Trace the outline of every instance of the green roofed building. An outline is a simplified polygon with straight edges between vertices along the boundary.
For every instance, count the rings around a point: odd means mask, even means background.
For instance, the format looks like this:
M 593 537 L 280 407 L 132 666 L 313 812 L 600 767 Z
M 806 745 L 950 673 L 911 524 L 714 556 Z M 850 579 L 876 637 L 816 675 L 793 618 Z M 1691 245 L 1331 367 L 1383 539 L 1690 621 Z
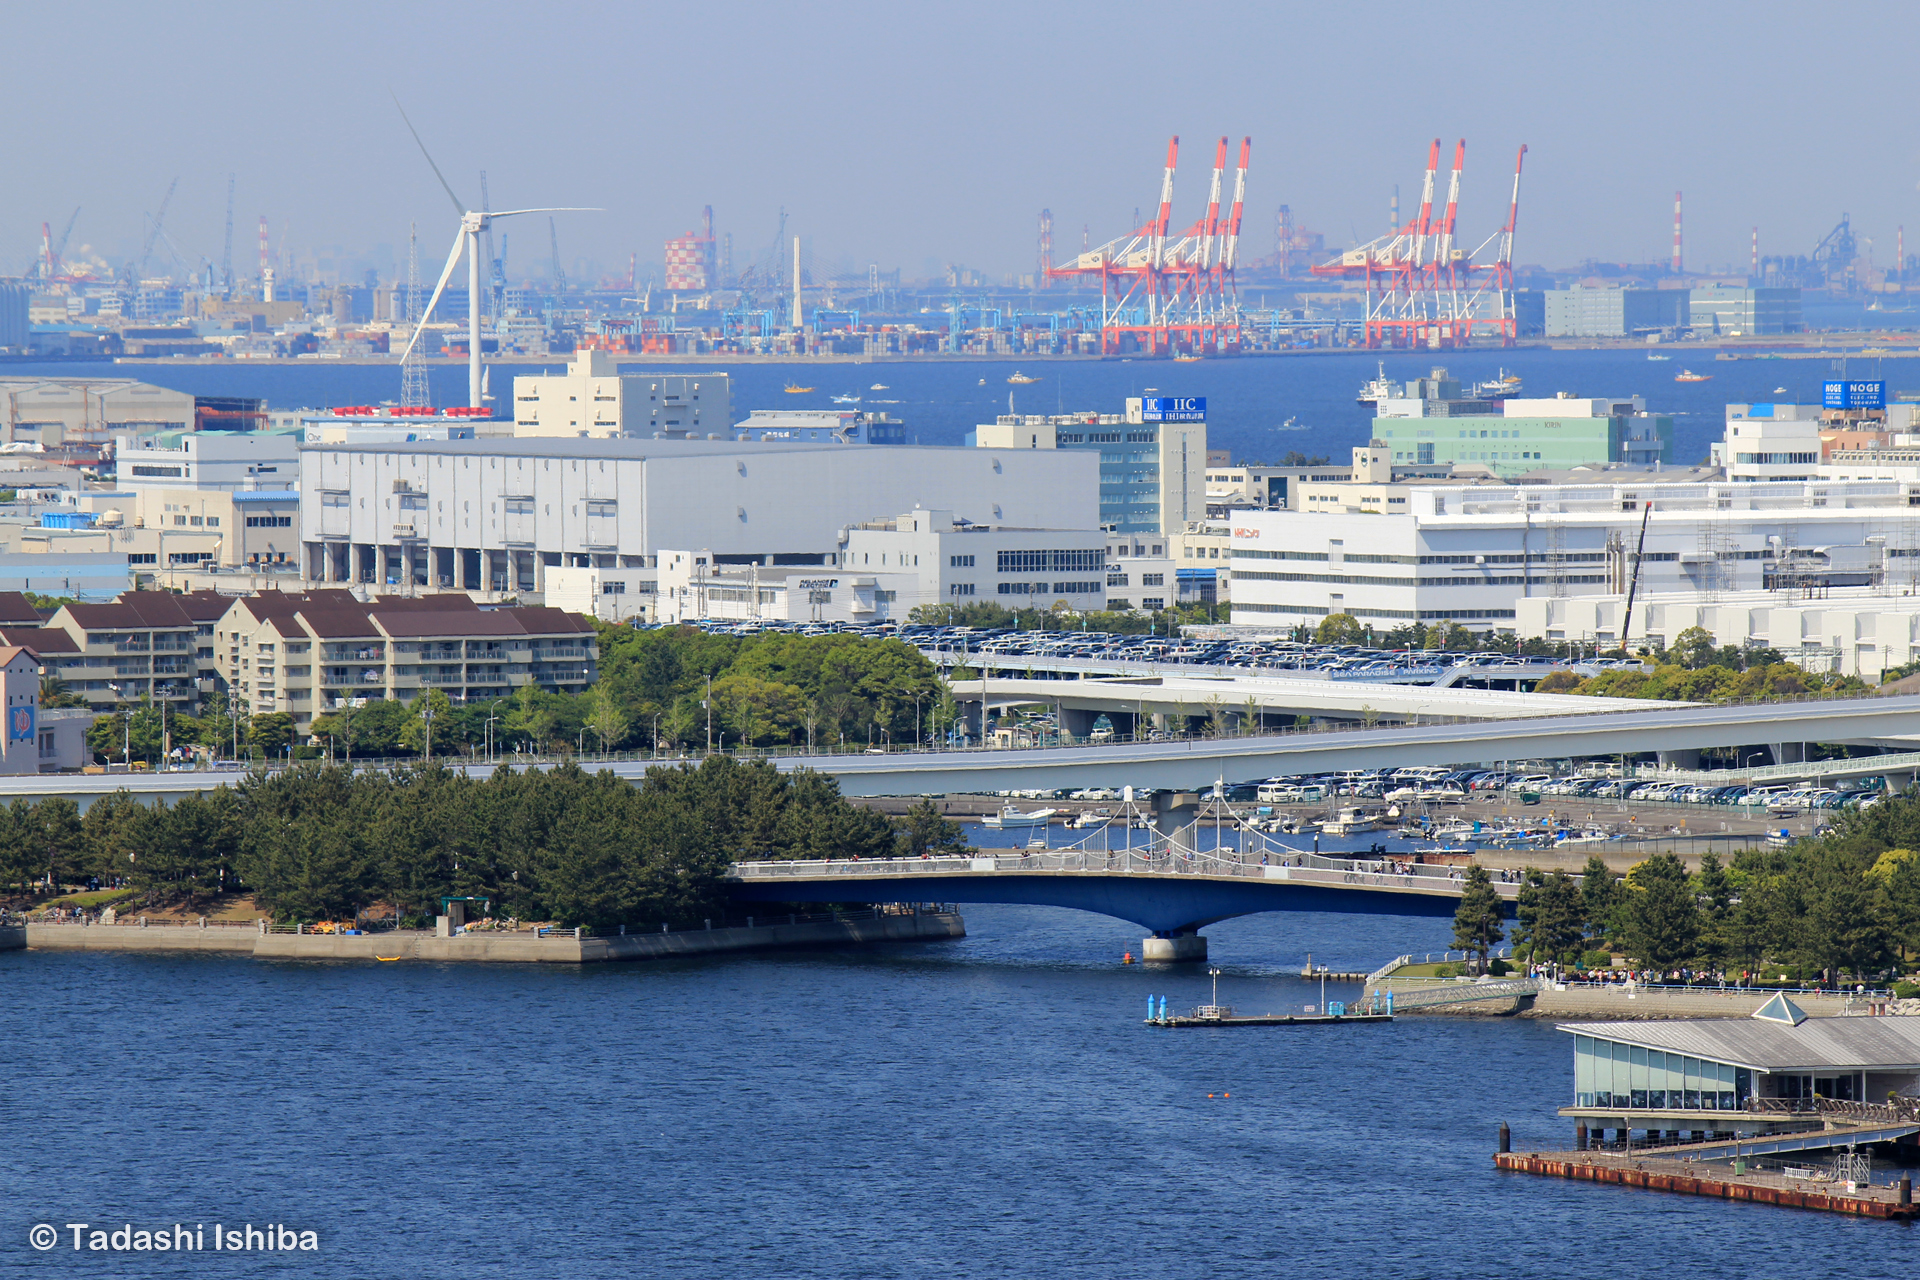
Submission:
M 1560 470 L 1611 463 L 1648 468 L 1671 461 L 1673 422 L 1669 415 L 1649 414 L 1642 397 L 1584 398 L 1564 393 L 1549 399 L 1513 398 L 1504 400 L 1380 399 L 1372 437 L 1390 448 L 1394 466 L 1425 466 L 1449 463 L 1466 468 L 1483 467 L 1497 477 L 1512 477 L 1539 470 Z

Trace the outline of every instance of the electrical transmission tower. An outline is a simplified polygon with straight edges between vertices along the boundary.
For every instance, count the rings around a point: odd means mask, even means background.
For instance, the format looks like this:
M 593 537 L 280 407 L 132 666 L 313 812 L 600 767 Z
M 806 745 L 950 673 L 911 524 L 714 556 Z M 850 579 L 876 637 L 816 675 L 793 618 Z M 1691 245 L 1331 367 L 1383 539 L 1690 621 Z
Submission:
M 416 342 L 403 358 L 401 404 L 403 408 L 415 409 L 430 408 L 431 402 L 424 354 Z M 417 226 L 410 224 L 408 271 L 403 303 L 406 321 L 414 326 L 423 318 L 418 314 L 420 291 L 417 249 Z

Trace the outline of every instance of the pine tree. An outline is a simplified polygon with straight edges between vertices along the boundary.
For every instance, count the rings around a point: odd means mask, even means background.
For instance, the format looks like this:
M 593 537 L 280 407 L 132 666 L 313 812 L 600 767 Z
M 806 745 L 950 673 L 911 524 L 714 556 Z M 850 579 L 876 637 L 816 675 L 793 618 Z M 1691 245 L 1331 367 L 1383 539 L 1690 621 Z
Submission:
M 1588 936 L 1602 946 L 1611 942 L 1618 930 L 1618 911 L 1621 901 L 1621 889 L 1618 881 L 1603 859 L 1597 855 L 1590 855 L 1584 869 L 1580 889 L 1582 908 Z
M 1676 856 L 1668 852 L 1649 859 L 1635 867 L 1628 877 L 1629 891 L 1624 913 L 1628 946 L 1639 959 L 1658 969 L 1667 969 L 1696 955 L 1700 925 L 1698 906 L 1685 867 Z
M 1464 881 L 1462 897 L 1454 919 L 1453 946 L 1476 952 L 1483 966 L 1491 949 L 1504 938 L 1503 920 L 1504 910 L 1487 871 L 1476 862 L 1469 867 Z
M 1535 947 L 1550 959 L 1561 960 L 1577 957 L 1583 934 L 1584 915 L 1579 888 L 1563 870 L 1556 870 L 1546 878 L 1540 890 L 1534 932 Z
M 1718 965 L 1729 954 L 1733 891 L 1731 881 L 1715 852 L 1708 850 L 1702 857 L 1693 885 L 1700 909 L 1700 954 Z

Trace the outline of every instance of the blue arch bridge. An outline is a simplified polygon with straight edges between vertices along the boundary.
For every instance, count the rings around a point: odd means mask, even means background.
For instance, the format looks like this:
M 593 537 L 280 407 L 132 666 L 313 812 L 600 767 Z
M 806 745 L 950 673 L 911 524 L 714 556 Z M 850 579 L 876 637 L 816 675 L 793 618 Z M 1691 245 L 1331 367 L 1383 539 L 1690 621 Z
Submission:
M 1294 850 L 1249 829 L 1241 849 L 1196 847 L 1197 823 L 1168 834 L 1155 833 L 1148 844 L 1112 849 L 1101 831 L 1071 848 L 980 850 L 969 856 L 734 863 L 728 878 L 731 897 L 744 902 L 903 902 L 1004 903 L 1076 908 L 1127 920 L 1149 931 L 1140 952 L 1144 960 L 1189 961 L 1208 957 L 1202 926 L 1222 919 L 1268 911 L 1300 910 L 1452 917 L 1464 887 L 1457 867 L 1410 862 L 1410 855 L 1337 858 Z M 1496 878 L 1493 889 L 1510 907 L 1521 885 Z

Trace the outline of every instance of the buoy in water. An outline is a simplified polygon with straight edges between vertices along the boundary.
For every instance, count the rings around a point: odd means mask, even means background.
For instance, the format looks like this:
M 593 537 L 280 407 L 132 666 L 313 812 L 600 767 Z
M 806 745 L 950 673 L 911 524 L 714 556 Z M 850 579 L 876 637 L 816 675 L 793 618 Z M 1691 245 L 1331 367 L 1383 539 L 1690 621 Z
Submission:
M 1123 964 L 1130 965 L 1135 962 L 1130 950 L 1123 955 Z

